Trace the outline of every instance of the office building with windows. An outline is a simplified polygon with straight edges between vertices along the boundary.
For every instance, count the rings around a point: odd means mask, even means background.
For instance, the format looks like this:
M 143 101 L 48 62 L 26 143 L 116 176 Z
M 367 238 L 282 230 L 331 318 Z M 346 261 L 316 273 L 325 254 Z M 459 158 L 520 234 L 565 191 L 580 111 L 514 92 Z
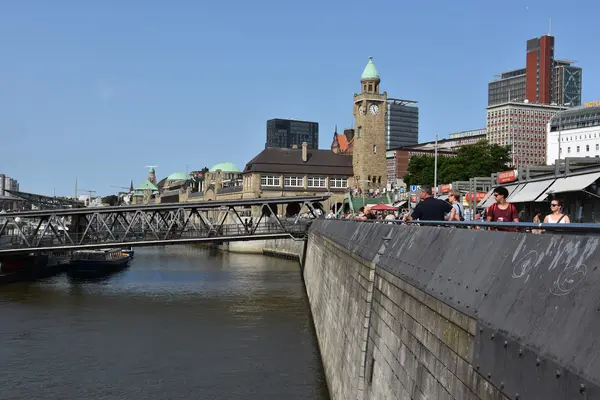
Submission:
M 293 119 L 272 119 L 267 121 L 266 148 L 272 147 L 279 148 L 300 148 L 305 141 L 310 149 L 317 149 L 319 142 L 318 134 L 319 128 L 318 123 Z
M 497 75 L 497 79 L 488 84 L 488 106 L 491 106 L 508 102 L 522 102 L 527 99 L 531 103 L 565 105 L 572 107 L 581 105 L 582 77 L 582 69 L 573 65 L 574 61 L 554 59 L 554 44 L 556 39 L 552 36 L 546 35 L 541 37 L 528 40 L 526 48 L 526 67 L 505 72 Z
M 6 190 L 19 191 L 19 185 L 18 181 L 4 174 L 0 174 L 0 196 L 3 197 L 12 197 L 13 195 Z
M 557 159 L 563 159 L 567 157 L 600 157 L 600 103 L 595 102 L 588 106 L 583 106 L 566 110 L 556 114 L 552 119 L 548 125 L 547 156 L 547 164 L 551 165 L 555 163 Z
M 570 107 L 576 107 L 581 105 L 582 87 L 582 68 L 572 65 L 574 61 L 559 60 L 555 60 L 553 94 L 552 101 L 554 104 L 563 105 Z
M 418 144 L 419 118 L 419 108 L 415 105 L 416 101 L 388 98 L 386 106 L 385 127 L 386 150 L 394 149 L 399 147 L 410 146 Z
M 508 102 L 487 107 L 487 126 L 486 137 L 489 143 L 511 147 L 511 164 L 516 168 L 522 168 L 531 165 L 546 165 L 547 155 L 547 125 L 553 116 L 564 107 L 531 103 L 526 102 Z

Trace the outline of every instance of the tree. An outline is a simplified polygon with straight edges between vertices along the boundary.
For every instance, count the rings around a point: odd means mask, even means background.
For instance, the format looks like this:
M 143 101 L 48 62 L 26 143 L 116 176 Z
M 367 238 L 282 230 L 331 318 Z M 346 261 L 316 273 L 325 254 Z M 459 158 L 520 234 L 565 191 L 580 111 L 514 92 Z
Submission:
M 114 206 L 118 205 L 118 203 L 119 199 L 117 195 L 111 195 L 103 197 L 102 198 L 102 204 L 106 204 L 110 206 Z
M 494 144 L 489 144 L 487 141 L 483 140 L 474 144 L 463 146 L 458 149 L 455 157 L 438 157 L 438 183 L 449 183 L 457 181 L 466 181 L 474 177 L 488 177 L 493 173 L 509 169 L 509 164 L 510 160 L 508 147 L 501 146 Z M 407 185 L 433 185 L 434 181 L 434 156 L 426 155 L 428 156 L 414 156 L 410 158 L 408 169 L 408 173 L 405 177 L 404 180 Z

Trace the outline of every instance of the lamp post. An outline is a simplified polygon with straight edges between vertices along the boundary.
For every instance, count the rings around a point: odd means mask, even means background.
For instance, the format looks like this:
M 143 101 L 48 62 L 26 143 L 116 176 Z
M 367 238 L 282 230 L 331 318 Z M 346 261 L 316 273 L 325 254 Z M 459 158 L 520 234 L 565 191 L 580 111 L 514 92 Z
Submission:
M 561 132 L 562 112 L 562 108 L 566 106 L 570 106 L 570 102 L 562 104 L 563 99 L 561 99 L 561 105 L 558 114 L 559 114 L 558 129 L 558 160 L 562 159 L 561 154 L 562 156 L 561 137 Z
M 436 133 L 434 152 L 434 186 L 435 194 L 434 194 L 437 198 L 437 172 L 438 152 L 438 136 Z

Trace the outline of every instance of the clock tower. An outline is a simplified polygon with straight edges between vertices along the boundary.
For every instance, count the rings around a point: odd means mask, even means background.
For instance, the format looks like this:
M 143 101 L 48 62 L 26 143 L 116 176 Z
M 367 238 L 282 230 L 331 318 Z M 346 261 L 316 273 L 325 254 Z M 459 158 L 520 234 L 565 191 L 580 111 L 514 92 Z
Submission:
M 371 57 L 361 76 L 361 94 L 354 94 L 354 105 L 355 129 L 353 153 L 353 168 L 355 185 L 364 190 L 385 188 L 387 183 L 386 160 L 385 125 L 387 98 L 387 92 L 379 93 L 380 78 L 373 62 L 373 57 Z

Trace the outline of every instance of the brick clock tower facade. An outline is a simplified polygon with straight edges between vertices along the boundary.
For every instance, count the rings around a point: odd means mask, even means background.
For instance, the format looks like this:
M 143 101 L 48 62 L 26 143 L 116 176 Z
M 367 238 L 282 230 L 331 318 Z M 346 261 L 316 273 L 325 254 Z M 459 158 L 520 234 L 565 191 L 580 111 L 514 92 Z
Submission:
M 361 76 L 361 94 L 354 94 L 354 105 L 355 129 L 353 157 L 354 185 L 364 190 L 385 188 L 387 184 L 386 161 L 385 122 L 387 99 L 387 92 L 379 93 L 380 78 L 371 57 Z

